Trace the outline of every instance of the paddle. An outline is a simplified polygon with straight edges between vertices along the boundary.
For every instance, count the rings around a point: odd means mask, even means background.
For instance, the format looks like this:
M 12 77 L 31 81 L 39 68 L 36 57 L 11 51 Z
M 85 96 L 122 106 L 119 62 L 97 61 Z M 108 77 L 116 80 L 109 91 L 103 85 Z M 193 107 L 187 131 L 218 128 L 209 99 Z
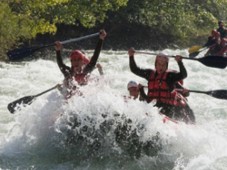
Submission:
M 199 56 L 200 51 L 196 51 L 198 52 L 194 52 L 190 54 L 189 53 L 189 58 L 195 58 L 198 54 Z
M 188 90 L 189 92 L 200 93 L 206 94 L 219 99 L 223 99 L 227 100 L 227 90 L 216 90 L 206 91 L 192 90 Z M 183 89 L 175 89 L 180 92 L 181 91 L 183 91 Z
M 201 52 L 207 49 L 209 47 L 202 47 L 197 51 L 192 52 L 190 53 L 189 51 L 189 58 L 194 58 Z
M 19 60 L 30 55 L 38 50 L 48 47 L 56 45 L 53 42 L 52 44 L 46 45 L 44 45 L 36 47 L 21 48 L 10 51 L 7 53 L 9 60 L 14 61 Z M 82 40 L 83 40 L 94 37 L 99 35 L 99 33 L 96 33 L 92 34 L 85 36 L 77 38 L 69 39 L 70 40 L 61 41 L 62 44 L 68 44 L 66 43 L 76 42 Z
M 218 90 L 204 91 L 193 90 L 189 90 L 189 92 L 201 93 L 206 94 L 219 99 L 223 99 L 227 100 L 227 90 Z
M 55 86 L 38 94 L 36 95 L 30 96 L 26 96 L 16 100 L 10 103 L 9 103 L 7 107 L 10 112 L 11 113 L 13 114 L 16 110 L 20 109 L 20 105 L 22 104 L 24 105 L 28 104 L 27 105 L 31 104 L 33 100 L 39 96 L 40 96 L 58 87 L 58 85 L 55 85 Z
M 202 46 L 197 45 L 190 47 L 188 50 L 189 53 L 191 54 L 192 53 L 197 52 L 202 48 L 204 47 Z
M 224 69 L 227 65 L 227 58 L 222 56 L 204 56 L 206 57 L 196 58 L 192 58 L 182 57 L 183 59 L 194 60 L 198 61 L 203 64 L 207 66 L 217 68 Z M 146 52 L 138 52 L 136 53 L 144 54 L 153 55 L 157 55 L 156 53 Z M 170 57 L 176 57 L 174 56 L 167 56 Z

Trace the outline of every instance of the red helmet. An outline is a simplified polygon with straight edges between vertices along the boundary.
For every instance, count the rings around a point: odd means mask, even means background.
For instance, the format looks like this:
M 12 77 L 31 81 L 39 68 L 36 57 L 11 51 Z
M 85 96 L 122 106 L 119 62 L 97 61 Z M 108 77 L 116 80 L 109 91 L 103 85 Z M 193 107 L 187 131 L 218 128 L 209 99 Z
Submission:
M 87 64 L 91 61 L 79 50 L 75 50 L 71 52 L 70 57 L 71 61 L 73 59 L 78 59 L 83 60 L 84 65 L 85 64 Z

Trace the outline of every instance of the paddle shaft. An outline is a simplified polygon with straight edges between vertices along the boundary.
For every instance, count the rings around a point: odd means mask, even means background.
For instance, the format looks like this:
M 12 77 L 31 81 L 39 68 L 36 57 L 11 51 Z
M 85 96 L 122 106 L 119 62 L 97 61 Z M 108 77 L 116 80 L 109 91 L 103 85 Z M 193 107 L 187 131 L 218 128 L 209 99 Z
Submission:
M 23 104 L 31 104 L 33 100 L 37 97 L 42 95 L 58 87 L 58 85 L 55 85 L 55 86 L 40 93 L 32 96 L 26 96 L 16 100 L 10 103 L 9 103 L 7 107 L 10 112 L 10 113 L 14 113 L 17 109 L 16 107 L 18 106 L 20 110 L 20 106 L 18 105 Z
M 208 94 L 209 92 L 208 91 L 204 91 L 194 90 L 189 90 L 189 92 L 199 93 Z
M 51 43 L 53 44 L 44 45 L 39 47 L 35 47 L 23 48 L 17 49 L 10 51 L 7 53 L 9 60 L 20 60 L 20 59 L 30 55 L 36 51 L 44 48 L 50 47 L 55 45 L 55 43 Z M 98 33 L 96 33 L 85 36 L 77 38 L 69 39 L 70 40 L 61 41 L 62 44 L 67 44 L 72 42 L 76 42 L 82 40 L 83 40 L 94 37 L 99 35 L 99 31 Z
M 61 41 L 61 44 L 64 44 L 62 45 L 74 42 L 79 42 L 77 41 L 83 40 L 94 37 L 99 35 L 99 32 L 85 36 L 71 39 L 63 41 Z M 56 44 L 54 43 L 47 45 L 43 45 L 45 46 L 38 48 L 41 49 L 39 48 L 44 48 L 48 47 L 53 46 Z
M 189 92 L 200 93 L 205 94 L 209 94 L 209 91 L 205 91 L 193 90 L 188 90 Z M 182 89 L 175 89 L 179 92 L 182 92 L 184 90 Z
M 227 100 L 227 90 L 224 90 L 220 89 L 222 90 L 218 90 L 206 91 L 193 90 L 189 90 L 189 92 L 201 93 L 206 94 L 219 99 L 223 99 Z
M 194 58 L 201 52 L 205 50 L 206 50 L 214 45 L 215 44 L 211 44 L 211 45 L 197 46 L 193 46 L 195 47 L 195 51 L 192 46 L 190 49 L 189 50 L 189 58 Z
M 138 51 L 135 53 L 141 54 L 154 55 L 158 55 L 158 53 L 146 52 L 142 52 Z M 192 58 L 182 57 L 182 59 L 194 60 L 198 60 L 198 58 Z M 169 57 L 174 58 L 176 57 L 174 56 L 166 55 Z
M 188 90 L 188 92 L 192 92 L 197 93 L 206 94 L 213 97 L 218 99 L 222 99 L 227 100 L 227 90 L 219 89 L 221 90 L 202 91 L 198 90 Z M 183 92 L 184 89 L 180 88 L 176 88 L 178 89 L 174 89 L 177 90 L 179 92 Z M 144 86 L 142 87 L 148 88 L 148 86 Z
M 99 35 L 99 32 L 85 36 L 77 38 L 69 39 L 70 40 L 61 41 L 62 44 L 68 44 L 66 43 L 76 42 L 82 40 L 83 40 L 94 37 Z
M 182 59 L 191 60 L 198 61 L 203 64 L 209 67 L 224 69 L 227 65 L 227 58 L 222 56 L 204 56 L 206 57 L 196 58 L 192 58 L 182 57 Z M 140 51 L 136 52 L 140 54 L 156 55 L 157 55 L 157 53 L 147 52 L 138 52 Z M 176 57 L 174 56 L 167 56 L 170 57 Z
M 42 92 L 38 94 L 34 95 L 34 97 L 37 97 L 42 95 L 58 87 L 58 85 L 55 85 L 55 86 Z

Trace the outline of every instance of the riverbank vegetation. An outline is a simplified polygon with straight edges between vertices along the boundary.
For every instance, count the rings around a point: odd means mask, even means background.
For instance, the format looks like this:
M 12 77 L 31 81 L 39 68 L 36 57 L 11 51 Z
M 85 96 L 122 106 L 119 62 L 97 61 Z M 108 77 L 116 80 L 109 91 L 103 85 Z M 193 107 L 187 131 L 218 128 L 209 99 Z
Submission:
M 115 49 L 126 49 L 132 46 L 136 48 L 145 49 L 180 48 L 185 48 L 188 46 L 204 43 L 211 30 L 217 27 L 217 21 L 221 19 L 225 22 L 227 15 L 227 0 L 221 0 L 151 0 L 96 0 L 92 1 L 70 0 L 3 0 L 0 4 L 0 40 L 1 44 L 0 49 L 0 59 L 6 58 L 6 53 L 9 49 L 13 49 L 18 46 L 52 42 L 57 39 L 62 40 L 96 32 L 101 28 L 105 28 L 108 33 L 108 38 L 104 48 Z

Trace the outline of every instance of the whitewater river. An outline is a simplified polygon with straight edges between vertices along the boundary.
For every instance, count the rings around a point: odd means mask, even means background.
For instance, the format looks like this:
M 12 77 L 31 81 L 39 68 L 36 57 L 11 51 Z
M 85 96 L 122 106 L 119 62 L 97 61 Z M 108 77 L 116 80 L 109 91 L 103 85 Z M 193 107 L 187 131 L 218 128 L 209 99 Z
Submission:
M 0 62 L 0 169 L 23 169 L 78 170 L 103 170 L 158 170 L 224 170 L 227 166 L 227 100 L 221 100 L 205 94 L 191 93 L 187 100 L 196 117 L 196 125 L 175 124 L 171 122 L 162 123 L 162 116 L 158 114 L 158 110 L 153 105 L 137 101 L 131 101 L 125 102 L 122 96 L 128 95 L 127 84 L 130 79 L 146 85 L 146 81 L 130 72 L 127 51 L 102 51 L 98 62 L 103 66 L 104 76 L 99 76 L 97 69 L 92 72 L 93 81 L 87 86 L 80 89 L 84 95 L 80 97 L 75 96 L 66 102 L 60 92 L 56 89 L 40 96 L 29 105 L 15 112 L 15 114 L 10 114 L 7 108 L 8 103 L 25 96 L 34 95 L 44 91 L 62 82 L 63 77 L 56 63 L 53 51 L 45 55 L 49 58 L 36 59 L 28 61 L 9 63 Z M 227 89 L 227 74 L 226 69 L 219 69 L 208 67 L 197 61 L 183 60 L 189 76 L 184 81 L 184 86 L 189 89 L 206 91 L 210 90 Z M 136 139 L 128 138 L 123 143 L 119 144 L 116 138 L 116 132 L 117 126 L 122 125 L 130 119 L 130 127 L 137 133 Z M 138 65 L 145 68 L 153 68 L 155 56 L 136 54 L 135 58 Z M 138 142 L 146 144 L 150 141 L 154 141 L 154 145 L 138 151 L 136 147 Z M 187 50 L 164 50 L 171 55 L 180 54 L 187 57 Z M 170 58 L 169 68 L 179 70 L 175 60 Z M 65 63 L 69 65 L 69 60 L 65 58 Z M 86 51 L 89 57 L 92 51 Z M 154 140 L 155 136 L 159 139 Z

